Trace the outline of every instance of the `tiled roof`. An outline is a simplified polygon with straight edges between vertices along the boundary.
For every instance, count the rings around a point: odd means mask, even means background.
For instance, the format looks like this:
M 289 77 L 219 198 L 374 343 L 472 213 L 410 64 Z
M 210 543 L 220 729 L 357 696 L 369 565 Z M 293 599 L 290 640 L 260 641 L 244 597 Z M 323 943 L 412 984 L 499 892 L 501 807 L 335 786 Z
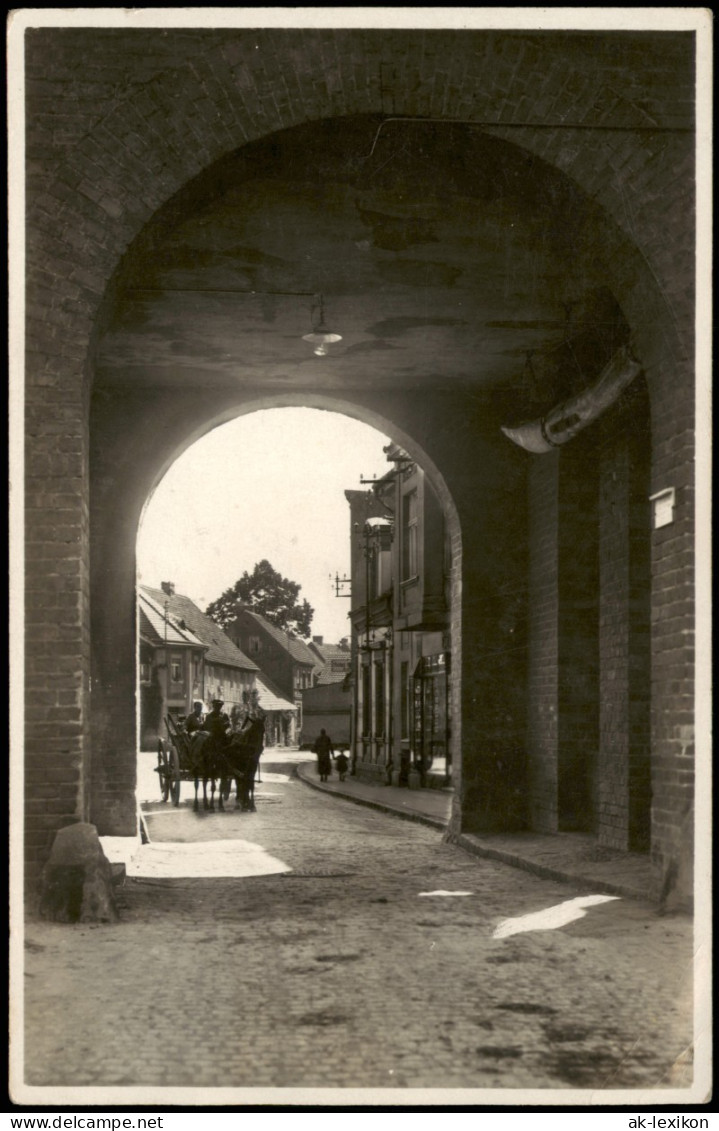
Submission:
M 335 657 L 347 656 L 349 658 L 350 652 L 349 647 L 342 647 L 338 644 L 326 643 L 319 643 L 313 640 L 309 646 L 311 651 L 315 652 L 323 663 Z
M 242 652 L 216 623 L 203 613 L 189 598 L 179 594 L 167 595 L 164 591 L 141 585 L 140 591 L 148 595 L 164 609 L 164 604 L 167 600 L 169 614 L 177 620 L 183 620 L 192 633 L 208 648 L 204 660 L 248 671 L 258 672 L 258 666 Z
M 138 595 L 140 618 L 140 634 L 150 643 L 155 646 L 167 644 L 174 646 L 192 646 L 198 648 L 206 647 L 203 643 L 187 626 L 187 621 L 184 627 L 170 612 L 165 616 L 164 604 L 156 600 L 147 592 L 140 591 Z
M 258 702 L 260 707 L 265 711 L 296 711 L 296 705 L 286 699 L 272 686 L 270 686 L 264 673 L 256 675 L 255 681 L 258 694 Z
M 316 678 L 317 685 L 323 685 L 342 682 L 350 668 L 350 653 L 343 650 L 336 650 L 333 654 L 322 667 Z
M 284 650 L 289 650 L 291 656 L 298 663 L 312 666 L 314 668 L 319 666 L 317 658 L 306 644 L 293 634 L 275 626 L 254 610 L 243 606 L 241 611 L 263 628 Z

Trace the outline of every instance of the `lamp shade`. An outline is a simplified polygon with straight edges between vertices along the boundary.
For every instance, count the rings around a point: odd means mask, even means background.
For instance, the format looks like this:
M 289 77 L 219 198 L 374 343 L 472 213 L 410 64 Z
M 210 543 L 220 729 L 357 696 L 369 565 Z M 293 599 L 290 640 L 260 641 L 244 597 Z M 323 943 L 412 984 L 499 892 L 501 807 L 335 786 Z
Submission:
M 320 326 L 311 333 L 303 335 L 303 340 L 311 343 L 314 347 L 313 352 L 318 356 L 325 356 L 328 351 L 327 347 L 331 344 L 342 340 L 342 336 L 338 334 L 329 332 L 327 329 Z
M 318 295 L 314 311 L 319 314 L 319 319 L 311 332 L 302 336 L 304 340 L 313 345 L 315 356 L 326 356 L 329 345 L 342 340 L 342 335 L 331 332 L 325 323 L 324 314 L 324 300 L 322 295 Z

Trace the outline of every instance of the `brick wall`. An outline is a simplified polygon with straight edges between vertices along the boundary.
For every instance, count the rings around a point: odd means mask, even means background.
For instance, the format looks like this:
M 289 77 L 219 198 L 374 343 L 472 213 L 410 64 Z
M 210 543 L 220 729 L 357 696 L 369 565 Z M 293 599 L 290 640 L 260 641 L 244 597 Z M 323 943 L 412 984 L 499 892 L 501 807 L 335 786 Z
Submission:
M 599 725 L 599 698 L 598 593 L 599 583 L 597 509 L 598 490 L 597 459 L 594 429 L 590 429 L 560 450 L 558 558 L 559 588 L 559 675 L 558 698 L 559 734 L 558 759 L 558 804 L 560 829 L 593 832 L 597 822 L 597 769 L 600 758 Z
M 662 887 L 680 885 L 675 897 L 683 904 L 691 898 L 692 876 L 682 862 L 691 861 L 694 790 L 694 513 L 693 392 L 690 361 L 679 356 L 662 354 L 647 371 L 651 400 L 653 452 L 650 494 L 673 485 L 676 491 L 676 509 L 673 524 L 651 532 L 651 660 L 652 858 Z
M 538 831 L 555 832 L 558 827 L 558 725 L 559 653 L 558 546 L 559 512 L 559 452 L 531 459 L 528 478 L 529 502 L 528 688 L 527 741 L 529 772 L 528 783 L 531 826 Z
M 466 469 L 460 478 L 448 475 L 462 526 L 462 578 L 461 601 L 462 634 L 461 695 L 462 740 L 461 751 L 461 815 L 464 831 L 476 832 L 519 829 L 527 826 L 527 757 L 526 734 L 527 658 L 527 582 L 528 564 L 526 466 L 523 454 L 511 446 L 493 443 L 477 429 L 464 445 L 459 430 L 452 436 L 453 458 L 446 448 L 445 459 L 464 460 Z M 467 404 L 467 425 L 471 428 L 471 415 Z M 480 483 L 475 477 L 481 467 Z
M 598 650 L 597 595 L 598 584 L 596 451 L 592 435 L 584 434 L 556 452 L 531 458 L 529 470 L 529 621 L 527 737 L 530 771 L 528 784 L 531 826 L 538 831 L 593 831 L 596 825 L 596 779 L 599 756 L 598 709 Z
M 86 781 L 88 777 L 87 750 L 89 647 L 88 490 L 87 426 L 81 385 L 73 393 L 45 359 L 30 351 L 27 362 L 30 375 L 26 399 L 25 499 L 26 565 L 26 615 L 25 686 L 30 738 L 25 747 L 25 777 L 27 793 L 26 843 L 29 860 L 43 859 L 49 850 L 55 829 L 87 817 Z M 43 335 L 45 346 L 53 330 L 47 328 Z
M 600 634 L 601 694 L 600 843 L 622 850 L 647 851 L 650 843 L 649 813 L 651 792 L 649 746 L 650 658 L 649 635 L 650 578 L 649 571 L 650 532 L 648 493 L 649 432 L 645 388 L 642 383 L 602 421 L 600 525 Z

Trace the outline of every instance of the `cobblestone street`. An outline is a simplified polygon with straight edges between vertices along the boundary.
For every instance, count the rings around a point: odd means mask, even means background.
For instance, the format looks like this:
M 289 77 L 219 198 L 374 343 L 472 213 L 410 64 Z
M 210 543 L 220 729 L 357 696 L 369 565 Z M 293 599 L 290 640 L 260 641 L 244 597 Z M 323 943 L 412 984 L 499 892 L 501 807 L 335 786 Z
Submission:
M 227 878 L 129 877 L 120 892 L 121 923 L 105 926 L 29 923 L 26 935 L 26 1084 L 58 1087 L 335 1088 L 627 1089 L 686 1088 L 691 1084 L 692 930 L 687 916 L 661 916 L 643 903 L 616 897 L 584 908 L 583 916 L 554 929 L 528 930 L 493 938 L 500 921 L 536 913 L 594 892 L 545 880 L 443 843 L 439 832 L 310 789 L 293 775 L 298 755 L 265 752 L 255 814 L 227 813 L 193 814 L 191 787 L 185 786 L 179 809 L 156 802 L 143 806 L 153 845 L 236 841 L 257 844 L 288 871 Z

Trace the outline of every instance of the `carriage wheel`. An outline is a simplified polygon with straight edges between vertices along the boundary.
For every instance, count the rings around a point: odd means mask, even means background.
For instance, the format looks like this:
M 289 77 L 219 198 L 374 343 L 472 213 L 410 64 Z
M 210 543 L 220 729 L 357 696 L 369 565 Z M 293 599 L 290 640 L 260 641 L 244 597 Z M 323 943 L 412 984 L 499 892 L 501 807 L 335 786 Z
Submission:
M 179 757 L 177 750 L 173 747 L 170 751 L 170 757 L 171 779 L 170 791 L 173 804 L 176 808 L 179 804 L 181 783 Z
M 162 802 L 166 802 L 170 794 L 170 770 L 169 761 L 165 744 L 161 738 L 158 740 L 158 763 L 157 768 L 161 793 L 161 798 Z

